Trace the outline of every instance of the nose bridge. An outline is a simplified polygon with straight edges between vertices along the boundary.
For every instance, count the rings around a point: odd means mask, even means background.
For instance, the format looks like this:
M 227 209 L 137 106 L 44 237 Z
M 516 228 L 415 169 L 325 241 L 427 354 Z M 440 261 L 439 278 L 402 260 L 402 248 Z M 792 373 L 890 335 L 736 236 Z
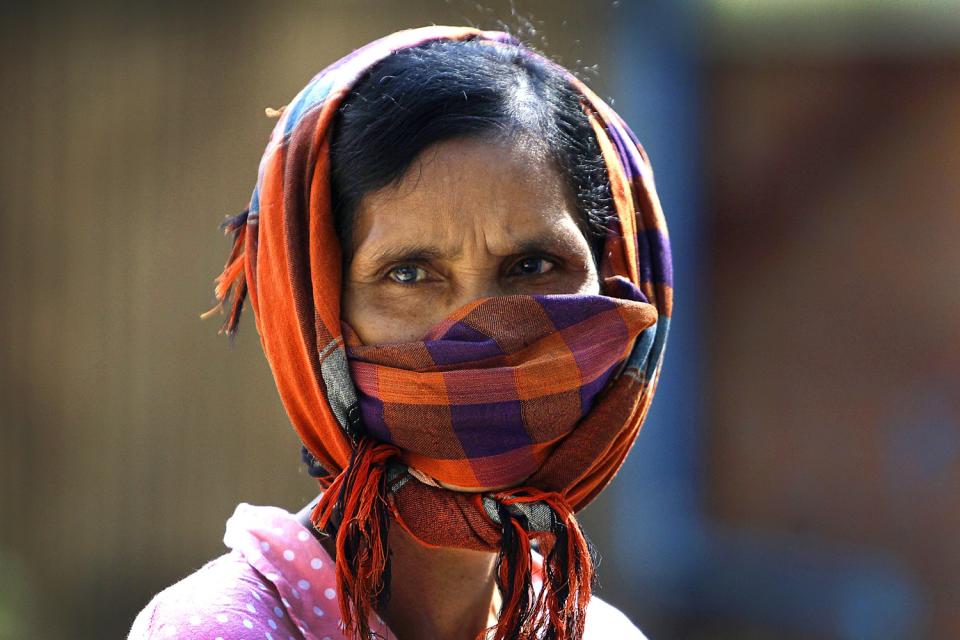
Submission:
M 502 288 L 496 278 L 474 278 L 459 288 L 452 303 L 451 311 L 459 308 L 469 303 L 479 299 L 503 295 Z
M 469 303 L 482 298 L 493 297 L 504 295 L 503 285 L 499 277 L 498 271 L 493 265 L 485 264 L 473 268 L 463 267 L 458 275 L 456 285 L 453 289 L 448 310 L 451 312 Z
M 462 221 L 456 232 L 458 252 L 449 265 L 448 278 L 447 313 L 451 313 L 469 303 L 479 299 L 504 295 L 505 280 L 501 276 L 502 263 L 505 255 L 510 252 L 511 242 L 500 227 L 502 222 L 496 216 L 484 215 Z

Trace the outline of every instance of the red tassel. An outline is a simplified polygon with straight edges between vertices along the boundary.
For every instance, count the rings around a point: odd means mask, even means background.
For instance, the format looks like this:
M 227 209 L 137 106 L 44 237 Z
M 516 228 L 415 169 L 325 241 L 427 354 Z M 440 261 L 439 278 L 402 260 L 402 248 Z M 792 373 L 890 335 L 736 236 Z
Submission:
M 217 313 L 222 313 L 226 305 L 232 300 L 230 312 L 220 329 L 220 333 L 226 333 L 231 336 L 235 334 L 238 326 L 241 310 L 247 294 L 247 286 L 245 274 L 245 261 L 244 256 L 245 248 L 246 226 L 248 211 L 244 211 L 237 215 L 227 219 L 221 227 L 226 234 L 234 233 L 234 242 L 223 271 L 215 280 L 215 295 L 218 303 L 205 313 L 201 314 L 201 318 L 205 319 Z
M 544 562 L 544 581 L 539 596 L 533 606 L 516 597 L 509 603 L 503 585 L 510 585 L 511 595 L 517 596 L 521 584 L 529 584 L 530 565 L 518 560 L 505 569 L 502 561 L 498 566 L 498 584 L 504 592 L 504 602 L 494 639 L 499 640 L 515 639 L 581 640 L 585 626 L 586 608 L 589 602 L 593 577 L 593 566 L 589 546 L 570 507 L 562 495 L 526 488 L 519 492 L 515 491 L 510 495 L 500 494 L 496 499 L 505 507 L 510 504 L 545 502 L 554 511 L 555 523 L 553 534 L 536 532 L 531 534 L 517 524 L 517 515 L 511 514 L 507 508 L 500 509 L 506 547 L 512 537 L 508 526 L 524 536 L 515 535 L 520 546 L 529 559 L 529 539 L 531 535 L 539 538 L 546 555 Z
M 547 567 L 547 582 L 558 601 L 554 605 L 554 609 L 549 612 L 551 617 L 562 631 L 558 639 L 581 640 L 585 626 L 586 608 L 590 600 L 593 577 L 593 565 L 588 544 L 571 509 L 564 499 L 556 493 L 542 497 L 554 511 L 560 522 L 557 530 L 555 544 L 545 560 Z
M 387 501 L 387 462 L 399 454 L 399 450 L 394 446 L 362 438 L 354 452 L 348 467 L 335 478 L 314 509 L 311 519 L 318 529 L 326 531 L 336 530 L 336 576 L 343 629 L 346 636 L 358 639 L 370 638 L 369 617 L 372 606 L 384 606 L 389 593 L 389 554 L 388 550 L 389 508 Z
M 499 513 L 503 531 L 501 550 L 497 563 L 497 584 L 503 597 L 498 622 L 494 630 L 494 640 L 509 640 L 531 637 L 532 605 L 532 564 L 530 536 L 523 521 L 511 513 L 502 502 L 499 506 Z M 487 637 L 485 631 L 480 637 Z

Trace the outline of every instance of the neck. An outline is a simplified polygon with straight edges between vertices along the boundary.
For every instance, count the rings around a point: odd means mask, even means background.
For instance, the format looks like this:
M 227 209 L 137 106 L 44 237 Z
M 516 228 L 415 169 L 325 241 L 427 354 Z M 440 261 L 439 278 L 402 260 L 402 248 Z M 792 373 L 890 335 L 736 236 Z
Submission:
M 484 629 L 496 623 L 496 612 L 499 602 L 495 579 L 496 553 L 443 547 L 431 548 L 421 544 L 393 521 L 389 536 L 389 549 L 391 556 L 390 598 L 383 611 L 378 611 L 398 640 L 459 640 L 476 637 Z M 309 520 L 312 505 L 308 505 L 298 515 L 301 522 L 313 532 L 313 527 Z M 332 558 L 335 552 L 330 540 L 320 537 L 321 541 Z
M 492 553 L 450 548 L 428 548 L 417 542 L 395 522 L 390 532 L 390 547 L 392 558 L 391 597 L 382 615 L 399 640 L 410 638 L 436 640 L 474 638 L 485 628 L 495 623 L 496 617 L 491 611 L 496 590 L 494 572 L 496 555 Z

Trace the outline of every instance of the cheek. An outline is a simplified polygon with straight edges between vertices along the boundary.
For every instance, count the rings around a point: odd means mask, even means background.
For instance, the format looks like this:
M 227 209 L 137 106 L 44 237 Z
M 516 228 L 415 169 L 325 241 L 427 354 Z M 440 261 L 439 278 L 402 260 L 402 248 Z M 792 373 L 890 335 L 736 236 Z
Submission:
M 385 344 L 418 341 L 442 316 L 434 318 L 432 312 L 412 297 L 390 298 L 385 297 L 376 285 L 349 284 L 344 287 L 342 302 L 342 318 L 357 334 L 364 344 Z
M 584 279 L 577 293 L 592 295 L 599 295 L 601 290 L 598 273 L 597 269 L 593 263 L 592 258 L 589 258 L 587 264 L 589 265 L 584 275 Z

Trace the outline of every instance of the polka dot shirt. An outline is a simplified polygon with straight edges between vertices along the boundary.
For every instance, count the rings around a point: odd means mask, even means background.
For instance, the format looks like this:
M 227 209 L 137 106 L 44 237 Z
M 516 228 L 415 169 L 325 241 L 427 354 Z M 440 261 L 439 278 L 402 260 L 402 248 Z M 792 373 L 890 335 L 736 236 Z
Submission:
M 280 508 L 240 504 L 227 522 L 224 542 L 232 551 L 213 560 L 194 573 L 156 595 L 135 619 L 127 640 L 150 640 L 168 638 L 198 640 L 346 640 L 341 630 L 333 561 L 316 539 L 292 514 Z M 616 638 L 645 640 L 643 635 L 616 609 L 594 597 L 588 607 L 585 640 Z M 384 622 L 372 613 L 370 628 L 386 640 L 397 640 Z

